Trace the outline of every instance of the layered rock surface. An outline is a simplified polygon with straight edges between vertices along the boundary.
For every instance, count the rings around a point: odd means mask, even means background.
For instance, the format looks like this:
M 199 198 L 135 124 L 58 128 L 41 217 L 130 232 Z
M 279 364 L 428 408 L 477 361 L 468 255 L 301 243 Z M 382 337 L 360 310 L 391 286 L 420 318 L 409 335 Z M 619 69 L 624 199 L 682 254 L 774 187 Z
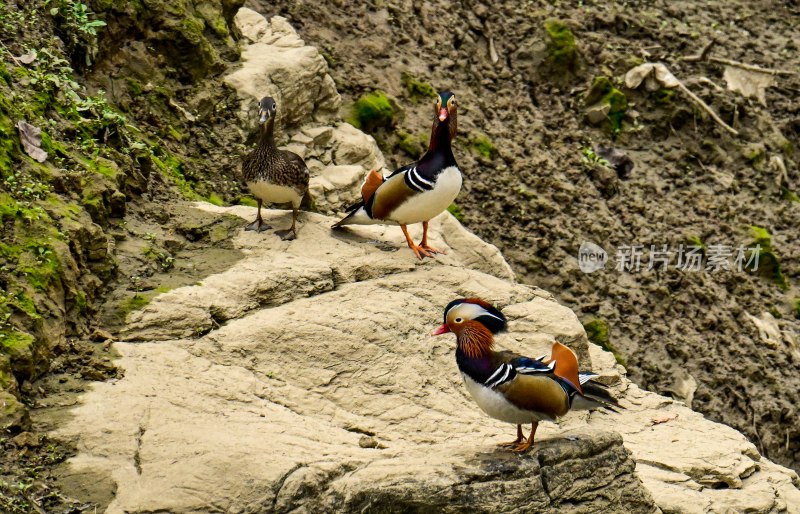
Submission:
M 247 256 L 225 272 L 158 297 L 143 310 L 132 314 L 122 343 L 116 343 L 125 377 L 117 382 L 97 384 L 74 411 L 74 419 L 57 434 L 78 439 L 81 452 L 72 459 L 67 479 L 85 483 L 87 477 L 110 476 L 112 481 L 91 480 L 116 492 L 107 512 L 179 512 L 398 511 L 442 509 L 446 511 L 639 512 L 796 512 L 800 501 L 796 474 L 761 458 L 753 446 L 732 429 L 706 420 L 681 404 L 637 388 L 626 379 L 611 355 L 588 343 L 576 316 L 541 289 L 517 284 L 499 252 L 462 228 L 448 213 L 432 222 L 433 244 L 449 251 L 435 260 L 416 261 L 396 227 L 371 226 L 331 233 L 332 217 L 304 213 L 298 241 L 283 242 L 271 234 L 240 233 L 234 242 Z M 577 350 L 585 366 L 600 372 L 626 409 L 619 415 L 570 413 L 560 426 L 542 425 L 536 449 L 522 457 L 495 449 L 494 444 L 513 437 L 514 427 L 485 417 L 468 397 L 454 362 L 452 339 L 427 335 L 440 322 L 442 307 L 455 297 L 477 295 L 497 303 L 510 318 L 510 331 L 499 339 L 499 346 L 533 355 L 546 353 L 555 339 Z M 253 218 L 255 209 L 198 204 L 196 208 Z M 277 226 L 290 221 L 286 211 L 265 211 L 266 221 Z

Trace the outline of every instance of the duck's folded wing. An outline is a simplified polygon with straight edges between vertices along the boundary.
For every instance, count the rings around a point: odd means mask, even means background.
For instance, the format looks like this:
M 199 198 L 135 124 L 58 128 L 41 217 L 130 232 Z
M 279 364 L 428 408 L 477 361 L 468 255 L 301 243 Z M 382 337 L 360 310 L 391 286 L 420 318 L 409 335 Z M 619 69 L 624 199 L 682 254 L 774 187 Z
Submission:
M 502 394 L 508 402 L 520 409 L 547 415 L 552 418 L 564 415 L 570 408 L 569 398 L 565 390 L 556 380 L 544 375 L 533 375 L 517 374 L 515 378 L 497 386 L 496 390 Z

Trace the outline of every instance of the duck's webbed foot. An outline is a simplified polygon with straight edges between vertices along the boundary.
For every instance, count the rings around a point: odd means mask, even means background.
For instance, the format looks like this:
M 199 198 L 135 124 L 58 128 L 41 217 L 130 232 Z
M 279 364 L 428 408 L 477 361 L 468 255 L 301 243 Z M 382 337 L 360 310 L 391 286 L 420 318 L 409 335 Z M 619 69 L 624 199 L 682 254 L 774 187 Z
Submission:
M 513 448 L 521 444 L 525 439 L 523 434 L 521 425 L 517 425 L 517 437 L 514 441 L 502 443 L 498 443 L 500 444 L 496 445 L 500 447 Z
M 298 237 L 294 228 L 283 230 L 278 230 L 274 233 L 279 236 L 282 240 L 287 241 L 295 240 Z
M 262 219 L 258 218 L 251 224 L 246 226 L 245 229 L 247 231 L 251 231 L 262 232 L 272 228 L 269 224 L 264 223 Z

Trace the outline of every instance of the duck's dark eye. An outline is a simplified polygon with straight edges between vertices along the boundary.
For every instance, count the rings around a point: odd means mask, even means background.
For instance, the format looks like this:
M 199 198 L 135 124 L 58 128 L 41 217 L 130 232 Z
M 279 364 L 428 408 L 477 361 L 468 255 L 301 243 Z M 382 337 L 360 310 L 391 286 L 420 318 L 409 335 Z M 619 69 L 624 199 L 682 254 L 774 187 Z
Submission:
M 274 103 L 271 107 L 271 110 L 274 111 L 276 110 L 276 106 Z
M 455 321 L 456 323 L 460 323 L 464 320 L 461 318 L 456 318 Z

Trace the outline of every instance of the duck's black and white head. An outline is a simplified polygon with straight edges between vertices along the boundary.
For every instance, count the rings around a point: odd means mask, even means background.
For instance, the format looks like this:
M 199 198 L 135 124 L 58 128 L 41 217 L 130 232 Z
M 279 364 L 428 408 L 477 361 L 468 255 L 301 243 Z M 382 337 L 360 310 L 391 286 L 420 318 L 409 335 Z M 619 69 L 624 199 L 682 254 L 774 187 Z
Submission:
M 444 323 L 431 334 L 436 335 L 452 332 L 456 335 L 458 346 L 470 356 L 478 356 L 491 350 L 494 340 L 494 335 L 505 330 L 507 325 L 506 317 L 497 309 L 487 302 L 478 298 L 465 298 L 452 301 L 444 309 Z
M 259 103 L 259 113 L 260 123 L 264 123 L 275 116 L 277 111 L 277 105 L 275 101 L 272 97 L 263 97 Z

